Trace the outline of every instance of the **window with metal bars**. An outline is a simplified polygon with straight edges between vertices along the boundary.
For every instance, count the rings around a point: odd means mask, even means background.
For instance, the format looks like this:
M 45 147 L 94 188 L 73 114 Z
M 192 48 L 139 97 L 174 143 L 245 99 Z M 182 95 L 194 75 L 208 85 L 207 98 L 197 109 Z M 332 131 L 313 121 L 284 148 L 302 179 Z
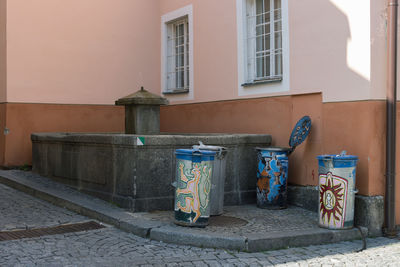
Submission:
M 282 79 L 282 15 L 281 0 L 246 0 L 246 28 L 247 32 L 246 41 L 247 48 L 246 55 L 246 83 L 256 83 L 258 82 L 280 80 Z
M 188 19 L 189 18 L 185 17 L 178 20 L 176 20 L 167 24 L 167 55 L 166 92 L 185 92 L 189 91 L 189 30 Z

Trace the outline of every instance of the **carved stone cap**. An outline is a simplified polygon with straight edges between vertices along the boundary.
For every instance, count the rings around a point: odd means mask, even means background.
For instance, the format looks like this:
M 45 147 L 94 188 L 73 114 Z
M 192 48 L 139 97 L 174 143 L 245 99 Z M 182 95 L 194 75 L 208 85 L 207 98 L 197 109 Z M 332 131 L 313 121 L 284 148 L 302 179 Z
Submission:
M 166 105 L 170 103 L 167 99 L 149 92 L 142 87 L 140 88 L 142 89 L 134 93 L 119 99 L 114 103 L 117 105 Z

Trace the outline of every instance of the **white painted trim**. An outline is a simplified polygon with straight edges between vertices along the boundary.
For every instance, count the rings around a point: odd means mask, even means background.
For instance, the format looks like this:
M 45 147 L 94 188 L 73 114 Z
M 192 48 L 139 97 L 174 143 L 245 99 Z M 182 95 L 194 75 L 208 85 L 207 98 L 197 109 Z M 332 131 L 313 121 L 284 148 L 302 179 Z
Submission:
M 161 88 L 161 93 L 166 91 L 166 76 L 167 68 L 166 64 L 167 46 L 167 24 L 172 21 L 186 16 L 188 17 L 189 31 L 189 89 L 189 93 L 177 94 L 164 94 L 162 95 L 172 101 L 193 100 L 194 98 L 194 75 L 193 37 L 193 9 L 192 4 L 165 14 L 161 18 Z
M 246 60 L 245 53 L 247 50 L 246 37 L 247 33 L 246 24 L 246 0 L 236 0 L 237 14 L 237 35 L 238 49 L 237 53 L 238 59 L 238 96 L 244 96 L 274 93 L 281 92 L 286 92 L 290 90 L 290 86 L 289 43 L 289 21 L 288 0 L 282 0 L 282 54 L 282 62 L 283 66 L 282 73 L 282 81 L 278 82 L 264 84 L 260 84 L 243 87 L 241 85 L 245 83 Z

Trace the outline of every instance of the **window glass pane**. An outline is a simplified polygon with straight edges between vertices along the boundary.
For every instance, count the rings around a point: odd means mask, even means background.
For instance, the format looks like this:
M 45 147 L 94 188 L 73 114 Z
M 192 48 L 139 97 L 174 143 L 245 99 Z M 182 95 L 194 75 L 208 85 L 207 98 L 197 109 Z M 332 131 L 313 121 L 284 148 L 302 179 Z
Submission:
M 264 0 L 264 13 L 270 12 L 270 0 Z
M 278 21 L 274 23 L 275 31 L 278 32 L 282 30 L 282 23 L 280 19 L 279 21 Z
M 274 0 L 274 8 L 276 9 L 280 9 L 281 7 L 281 0 Z
M 179 24 L 178 28 L 179 26 L 179 36 L 183 36 L 184 34 L 184 24 L 182 23 L 183 24 Z
M 271 27 L 270 23 L 266 24 L 265 24 L 263 28 L 264 28 L 264 30 L 265 34 L 269 34 L 271 31 Z
M 176 29 L 175 50 L 175 64 L 176 88 L 183 88 L 184 86 L 184 77 L 185 55 L 185 23 L 179 22 L 176 25 Z
M 179 63 L 180 65 L 179 66 L 183 67 L 185 62 L 184 63 L 185 59 L 185 55 L 183 51 L 179 54 Z
M 256 0 L 256 24 L 258 25 L 263 23 L 264 22 L 263 18 L 264 8 L 263 6 L 264 0 Z
M 180 71 L 176 72 L 175 76 L 176 74 L 176 86 L 175 84 L 176 88 L 179 88 L 180 80 L 180 72 L 178 72 Z
M 281 14 L 281 9 L 278 9 L 274 11 L 274 19 L 275 21 L 280 20 L 282 19 Z
M 265 69 L 264 78 L 269 78 L 271 75 L 271 69 L 270 71 L 271 67 L 270 57 L 269 55 L 265 57 L 265 65 L 266 65 Z
M 270 22 L 270 18 L 271 14 L 270 13 L 271 9 L 270 4 L 270 0 L 264 0 L 265 4 L 264 5 L 264 12 L 263 10 L 264 16 L 264 23 L 268 23 Z
M 258 25 L 260 26 L 256 26 L 256 36 L 258 36 L 258 37 L 264 34 L 264 29 L 266 28 L 262 25 Z
M 257 68 L 256 66 L 257 72 L 257 78 L 262 78 L 264 75 L 264 67 L 265 65 L 264 56 L 260 56 L 256 58 Z
M 282 75 L 282 29 L 281 6 L 281 0 L 248 0 L 248 4 L 247 7 L 253 9 L 247 11 L 247 47 L 246 56 L 247 60 L 246 65 L 247 72 L 246 76 L 249 82 L 257 80 L 266 79 Z M 253 5 L 250 3 L 256 3 Z
M 263 27 L 259 27 L 261 28 L 261 30 L 258 34 L 257 32 L 256 43 L 256 49 L 257 53 L 259 51 L 263 51 L 265 46 L 264 43 L 264 39 L 263 30 L 262 32 Z
M 270 75 L 270 63 L 271 65 L 270 59 L 270 55 L 267 53 L 261 53 L 256 59 L 257 65 L 256 70 L 257 68 L 256 79 L 264 79 L 269 77 Z
M 277 76 L 281 76 L 282 74 L 282 54 L 280 53 L 275 55 L 275 75 Z
M 264 37 L 264 42 L 265 44 L 264 49 L 265 51 L 269 51 L 270 49 L 271 42 L 270 41 L 271 36 L 269 34 Z
M 180 67 L 179 62 L 180 62 L 179 57 L 179 55 L 176 55 L 175 58 L 175 67 L 178 68 Z
M 275 49 L 281 49 L 282 47 L 282 33 L 280 32 L 276 32 L 275 35 Z
M 189 88 L 189 45 L 188 22 L 187 17 L 178 21 L 172 22 L 166 26 L 168 27 L 167 34 L 167 62 L 166 64 L 167 68 L 167 72 L 166 79 L 167 90 Z
M 189 67 L 187 67 L 186 70 L 186 82 L 185 87 L 187 87 L 188 89 L 189 85 Z
M 180 69 L 180 70 L 176 72 L 177 80 L 176 84 L 176 88 L 180 89 L 184 87 L 184 73 L 183 69 Z

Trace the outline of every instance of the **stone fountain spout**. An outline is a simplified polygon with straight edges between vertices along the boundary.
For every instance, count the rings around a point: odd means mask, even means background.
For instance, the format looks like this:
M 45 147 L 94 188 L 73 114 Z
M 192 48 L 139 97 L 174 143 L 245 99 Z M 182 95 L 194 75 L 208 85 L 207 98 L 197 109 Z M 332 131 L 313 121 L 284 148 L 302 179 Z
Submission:
M 140 90 L 132 94 L 119 99 L 114 103 L 117 105 L 125 105 L 125 134 L 133 134 L 152 135 L 160 133 L 160 105 L 166 105 L 170 102 L 167 99 L 149 92 L 142 87 Z

